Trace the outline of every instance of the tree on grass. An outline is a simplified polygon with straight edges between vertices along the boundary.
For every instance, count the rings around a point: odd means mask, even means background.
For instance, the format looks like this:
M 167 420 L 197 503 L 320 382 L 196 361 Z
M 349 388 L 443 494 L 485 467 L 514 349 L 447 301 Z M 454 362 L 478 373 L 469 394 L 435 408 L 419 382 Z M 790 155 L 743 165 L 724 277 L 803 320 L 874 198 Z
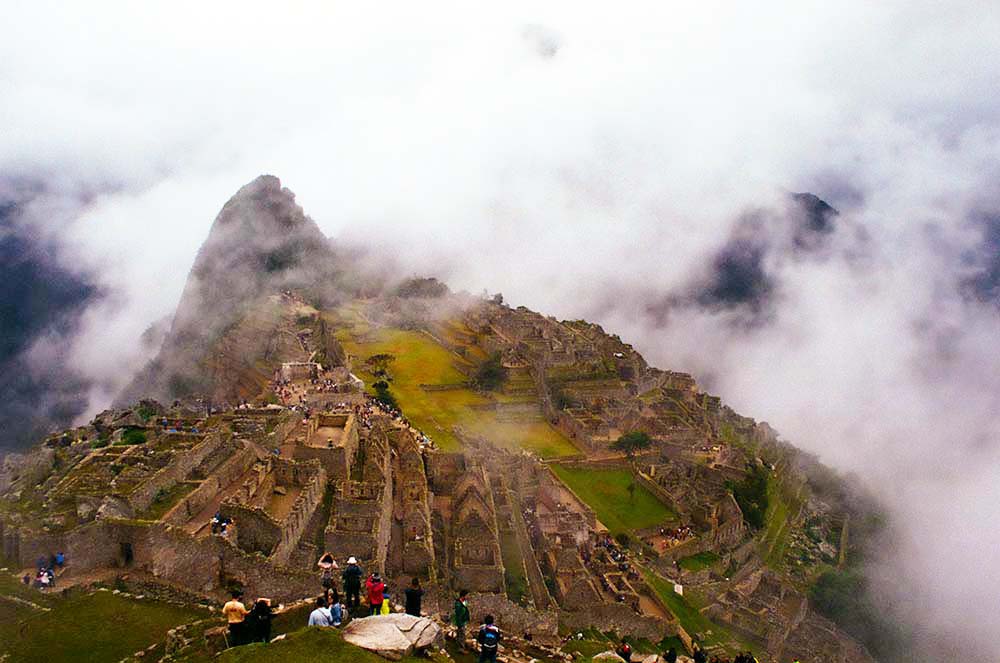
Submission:
M 473 384 L 478 388 L 485 391 L 496 391 L 501 387 L 507 376 L 506 370 L 502 364 L 501 354 L 497 352 L 493 354 L 479 366 L 473 378 Z
M 379 380 L 372 385 L 375 390 L 375 399 L 387 406 L 394 409 L 399 409 L 394 397 L 390 392 L 388 383 L 383 380 Z
M 639 431 L 633 431 L 623 435 L 610 447 L 614 450 L 624 452 L 629 460 L 632 461 L 636 453 L 649 448 L 653 441 L 647 433 Z
M 395 356 L 389 353 L 378 353 L 367 358 L 364 365 L 377 377 L 387 377 L 390 364 L 395 360 Z

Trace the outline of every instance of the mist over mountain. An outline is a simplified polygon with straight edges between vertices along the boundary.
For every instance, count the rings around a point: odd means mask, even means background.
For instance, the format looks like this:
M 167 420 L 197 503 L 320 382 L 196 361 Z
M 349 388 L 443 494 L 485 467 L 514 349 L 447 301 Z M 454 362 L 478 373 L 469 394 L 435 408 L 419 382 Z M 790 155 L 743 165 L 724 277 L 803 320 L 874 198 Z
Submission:
M 201 264 L 208 288 L 203 294 L 191 268 L 220 202 L 262 172 L 279 173 L 334 246 L 386 267 L 392 278 L 435 275 L 455 290 L 502 292 L 506 300 L 566 319 L 586 318 L 631 341 L 654 364 L 693 373 L 701 384 L 878 493 L 899 529 L 876 582 L 887 598 L 911 611 L 915 620 L 993 661 L 1000 615 L 968 607 L 990 605 L 999 582 L 1000 390 L 1000 226 L 997 215 L 1000 108 L 992 99 L 1000 71 L 1000 16 L 989 1 L 784 3 L 760 5 L 634 3 L 599 13 L 568 3 L 499 5 L 488 8 L 393 6 L 390 19 L 362 6 L 312 9 L 252 3 L 147 7 L 21 3 L 6 12 L 13 29 L 0 44 L 0 118 L 0 173 L 36 183 L 31 226 L 15 225 L 1 240 L 29 261 L 60 307 L 27 326 L 2 318 L 18 363 L 5 405 L 8 430 L 18 430 L 48 386 L 67 390 L 54 419 L 85 418 L 106 408 L 168 344 L 183 353 L 181 332 L 206 340 L 196 321 L 206 294 L 227 311 L 270 278 L 228 279 L 224 271 L 267 265 L 272 245 Z M 272 190 L 260 198 L 285 210 L 266 219 L 299 218 Z M 277 282 L 296 277 L 277 251 Z M 304 230 L 296 246 L 317 246 L 316 232 Z M 23 312 L 31 285 L 10 294 Z M 139 378 L 160 389 L 165 375 Z M 191 315 L 173 317 L 182 299 Z
M 0 372 L 5 377 L 0 384 L 0 454 L 7 450 L 27 446 L 52 429 L 67 426 L 87 409 L 88 378 L 62 364 L 65 354 L 65 344 L 77 333 L 79 318 L 85 309 L 100 297 L 100 291 L 90 275 L 73 272 L 61 264 L 56 243 L 39 237 L 34 233 L 24 208 L 37 193 L 31 186 L 2 182 L 0 186 Z
M 274 176 L 262 175 L 239 190 L 224 206 L 213 223 L 190 272 L 175 315 L 155 357 L 118 396 L 117 402 L 126 404 L 147 396 L 170 402 L 179 396 L 208 391 L 214 369 L 207 362 L 212 344 L 226 329 L 236 324 L 256 299 L 290 289 L 315 293 L 319 301 L 333 301 L 337 290 L 340 271 L 336 254 L 314 221 L 305 215 L 290 191 Z

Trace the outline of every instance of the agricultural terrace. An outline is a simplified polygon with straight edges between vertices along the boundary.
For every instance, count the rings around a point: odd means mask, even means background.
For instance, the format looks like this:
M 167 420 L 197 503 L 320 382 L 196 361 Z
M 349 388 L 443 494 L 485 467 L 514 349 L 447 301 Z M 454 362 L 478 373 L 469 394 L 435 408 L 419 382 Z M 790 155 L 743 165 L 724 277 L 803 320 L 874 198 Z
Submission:
M 598 518 L 614 535 L 657 526 L 676 519 L 676 514 L 639 483 L 635 483 L 632 473 L 626 469 L 614 469 L 576 465 L 552 464 L 552 469 L 561 480 L 595 511 Z M 634 483 L 634 490 L 630 491 L 629 486 Z
M 366 370 L 365 360 L 373 355 L 387 353 L 396 357 L 389 366 L 391 393 L 408 419 L 433 439 L 443 451 L 458 451 L 462 445 L 452 431 L 456 425 L 474 435 L 479 435 L 500 447 L 528 450 L 543 458 L 556 458 L 575 454 L 579 452 L 568 439 L 545 421 L 500 421 L 492 410 L 487 409 L 492 403 L 490 397 L 479 394 L 465 385 L 467 377 L 455 367 L 465 360 L 443 347 L 428 334 L 417 331 L 371 327 L 364 318 L 359 304 L 337 309 L 330 320 L 337 328 L 337 338 L 354 360 L 355 372 L 369 387 L 378 379 Z M 426 390 L 420 385 L 448 385 L 449 389 L 433 391 Z

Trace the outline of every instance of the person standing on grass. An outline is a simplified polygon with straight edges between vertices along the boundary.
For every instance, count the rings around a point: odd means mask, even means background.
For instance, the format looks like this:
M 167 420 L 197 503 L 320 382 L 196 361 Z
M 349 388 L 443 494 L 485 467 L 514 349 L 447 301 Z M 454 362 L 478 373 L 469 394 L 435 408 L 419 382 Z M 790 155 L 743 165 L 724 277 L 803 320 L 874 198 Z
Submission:
M 227 620 L 230 637 L 230 646 L 236 646 L 242 644 L 244 631 L 244 621 L 249 612 L 240 600 L 243 595 L 242 590 L 233 590 L 231 594 L 231 600 L 225 604 L 222 611 Z
M 502 637 L 499 629 L 494 623 L 494 617 L 491 615 L 485 615 L 483 626 L 481 626 L 476 639 L 480 646 L 480 652 L 479 663 L 496 663 L 499 643 Z
M 421 617 L 422 597 L 425 591 L 421 588 L 419 578 L 414 576 L 411 583 L 411 587 L 407 588 L 404 592 L 405 596 L 405 610 L 407 614 L 418 617 Z
M 369 577 L 366 584 L 369 606 L 371 615 L 379 615 L 382 610 L 382 606 L 384 599 L 385 584 L 382 581 L 380 575 L 376 572 Z
M 364 574 L 355 557 L 351 556 L 348 560 L 347 566 L 342 573 L 347 606 L 351 609 L 357 608 L 360 604 L 360 597 L 361 581 Z

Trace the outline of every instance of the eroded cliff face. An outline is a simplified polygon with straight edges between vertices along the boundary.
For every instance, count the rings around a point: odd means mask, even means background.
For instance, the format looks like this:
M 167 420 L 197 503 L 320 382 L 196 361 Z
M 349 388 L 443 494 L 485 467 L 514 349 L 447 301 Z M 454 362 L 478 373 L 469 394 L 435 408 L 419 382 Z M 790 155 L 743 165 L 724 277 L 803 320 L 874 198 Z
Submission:
M 292 289 L 307 292 L 322 300 L 337 291 L 340 276 L 335 251 L 313 220 L 295 202 L 294 193 L 281 186 L 279 178 L 264 174 L 242 188 L 223 206 L 195 260 L 170 329 L 158 354 L 119 395 L 116 404 L 125 404 L 143 396 L 168 401 L 181 396 L 199 394 L 225 400 L 256 395 L 274 367 L 267 362 L 281 344 L 296 344 L 297 325 L 308 328 L 314 321 L 306 320 L 310 313 L 298 311 L 299 304 L 274 298 Z M 321 344 L 342 357 L 334 341 L 324 339 Z

